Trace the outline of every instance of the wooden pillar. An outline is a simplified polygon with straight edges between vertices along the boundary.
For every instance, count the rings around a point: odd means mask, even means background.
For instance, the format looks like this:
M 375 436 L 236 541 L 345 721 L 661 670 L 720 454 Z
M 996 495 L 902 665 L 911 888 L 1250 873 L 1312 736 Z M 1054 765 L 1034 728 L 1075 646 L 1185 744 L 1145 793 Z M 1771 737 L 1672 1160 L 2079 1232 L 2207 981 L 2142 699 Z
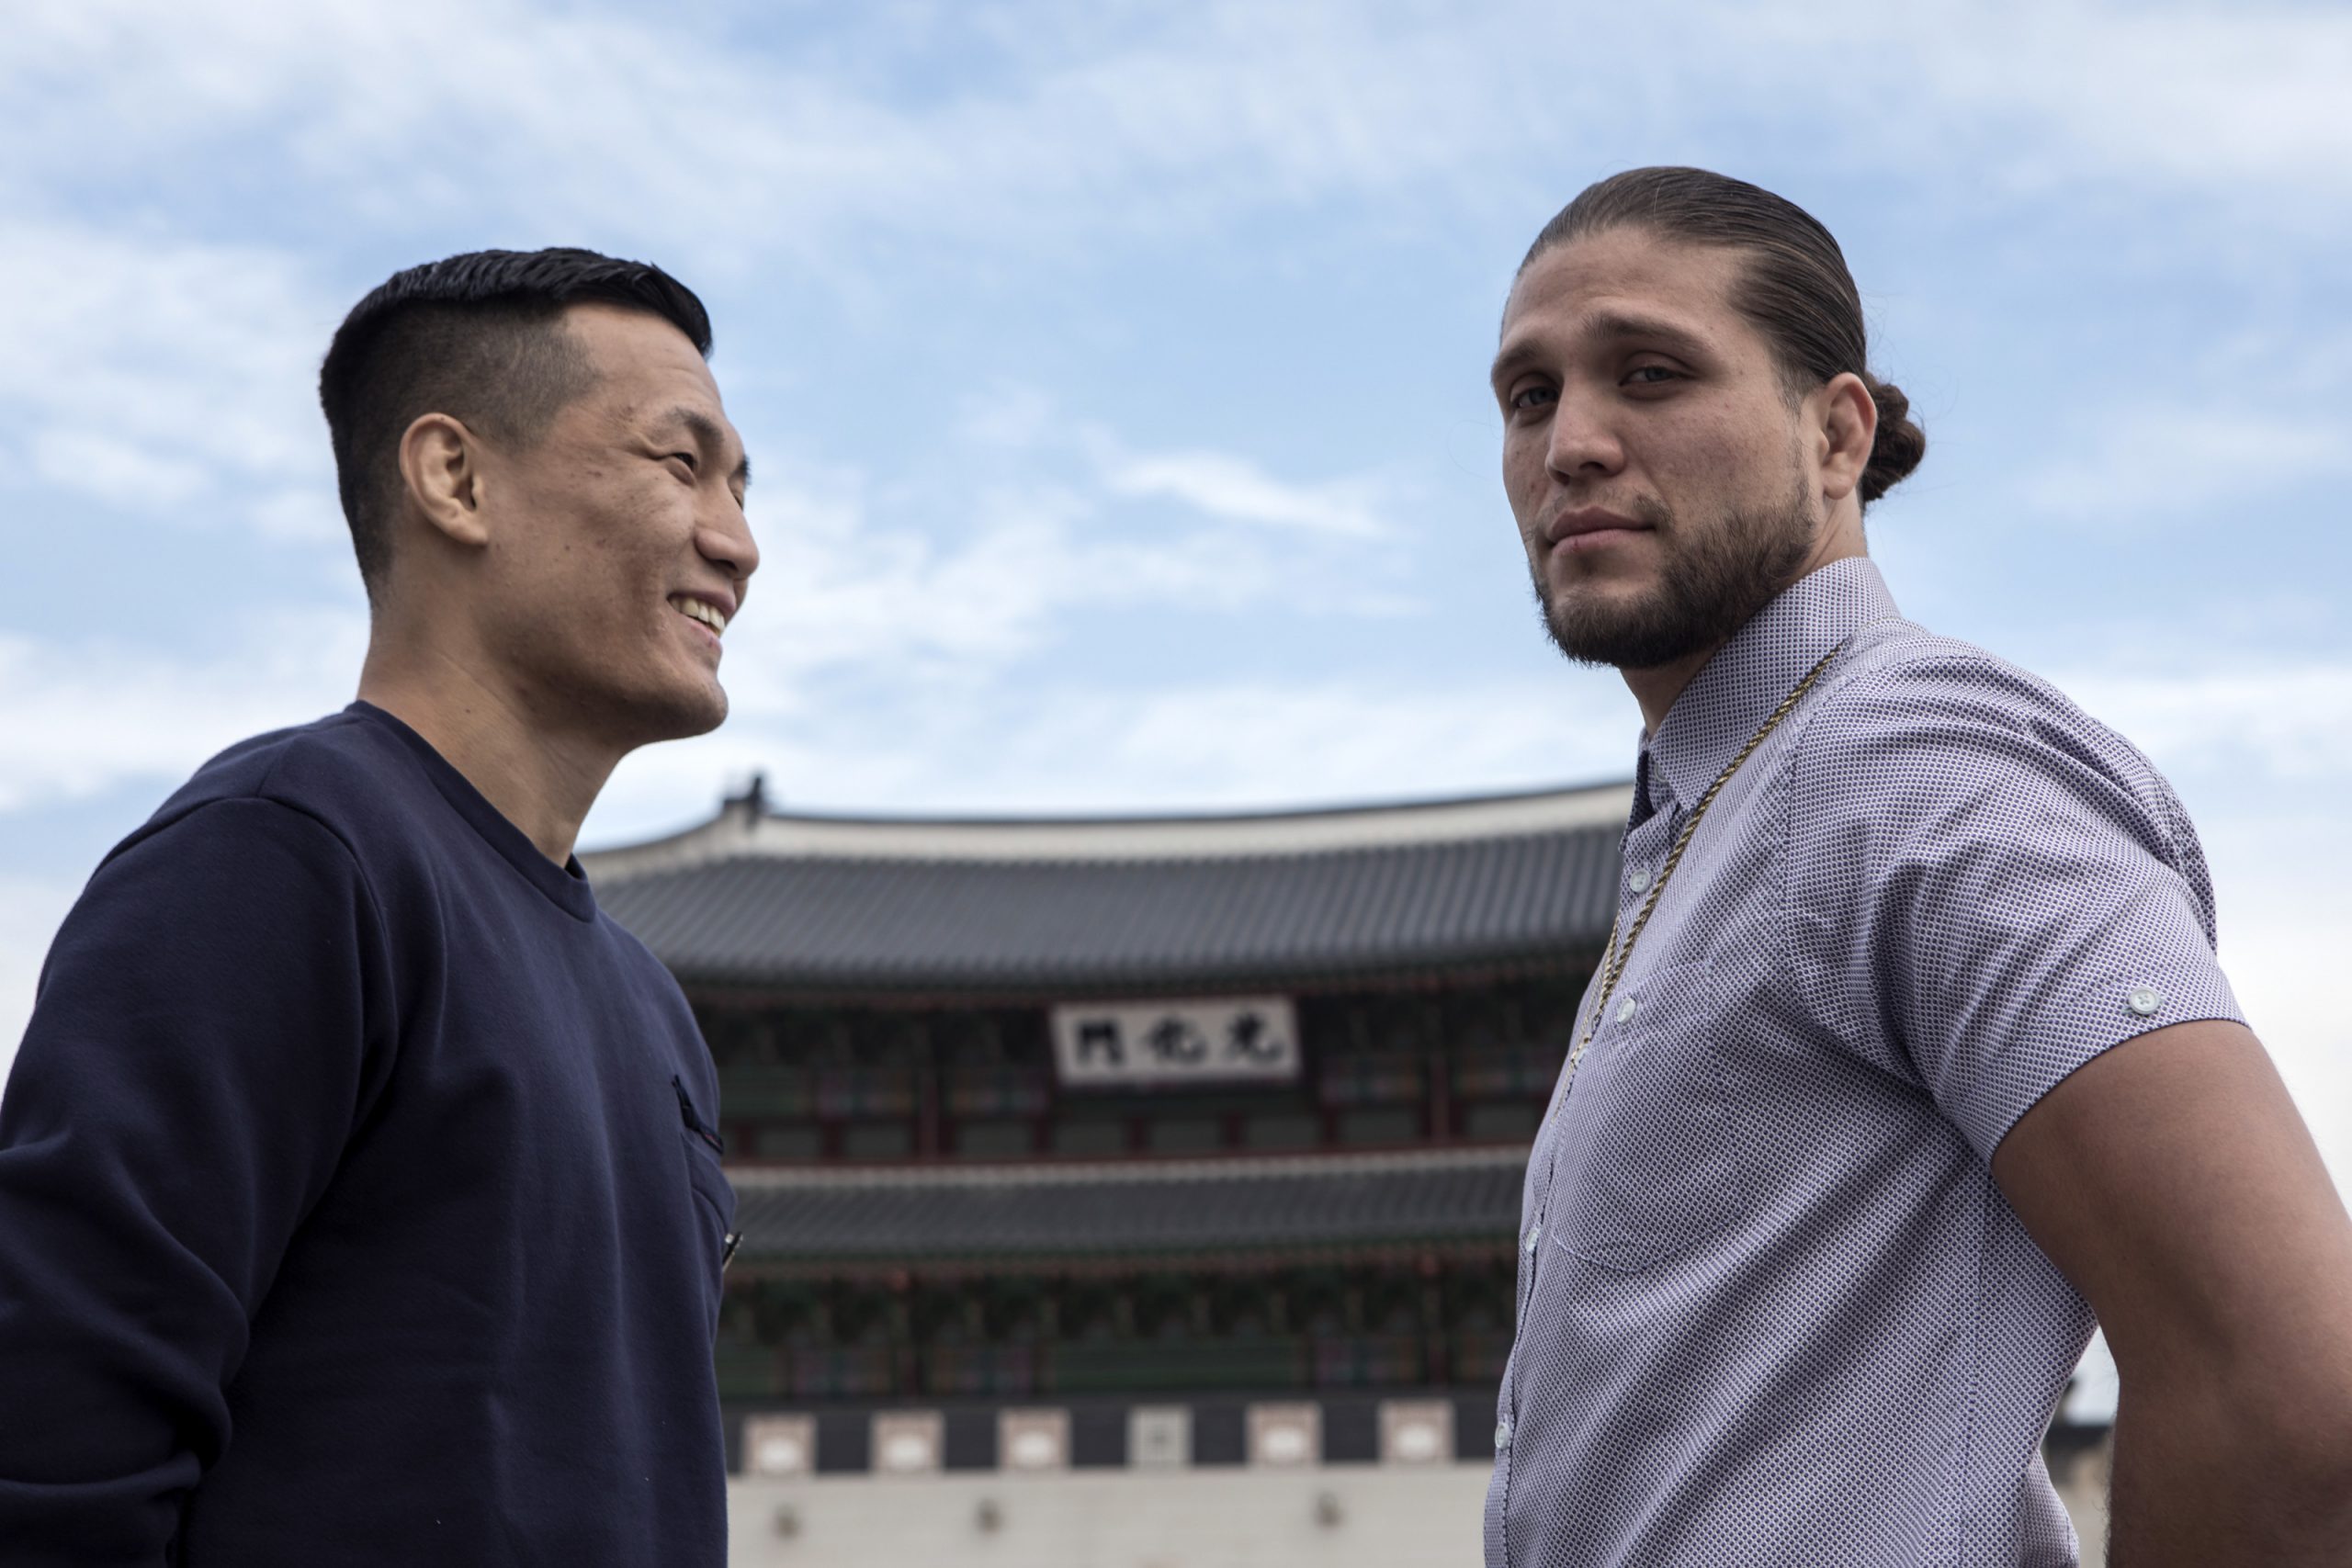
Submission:
M 918 1064 L 915 1070 L 918 1113 L 916 1147 L 919 1159 L 935 1160 L 943 1151 L 941 1089 L 942 1072 L 930 1031 L 923 1029 Z
M 1419 1263 L 1423 1281 L 1422 1301 L 1422 1328 L 1424 1377 L 1432 1385 L 1445 1385 L 1451 1381 L 1452 1369 L 1443 1297 L 1444 1273 L 1435 1255 L 1424 1254 Z
M 1426 1097 L 1429 1141 L 1441 1144 L 1450 1142 L 1453 1136 L 1450 1073 L 1452 1053 L 1450 1043 L 1441 1036 L 1425 1060 L 1428 1080 Z

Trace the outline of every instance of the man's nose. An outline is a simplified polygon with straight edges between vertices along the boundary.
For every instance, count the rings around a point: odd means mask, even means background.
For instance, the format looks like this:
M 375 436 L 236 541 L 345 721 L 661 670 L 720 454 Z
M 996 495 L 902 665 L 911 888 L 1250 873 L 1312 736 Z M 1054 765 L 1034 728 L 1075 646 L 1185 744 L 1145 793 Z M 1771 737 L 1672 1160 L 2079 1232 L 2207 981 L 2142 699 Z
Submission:
M 758 568 L 761 554 L 742 508 L 730 500 L 706 516 L 696 533 L 696 548 L 707 559 L 726 570 L 739 584 L 748 580 Z
M 1550 425 L 1546 454 L 1546 467 L 1561 482 L 1614 473 L 1623 466 L 1624 454 L 1614 426 L 1593 400 L 1565 389 L 1559 396 Z

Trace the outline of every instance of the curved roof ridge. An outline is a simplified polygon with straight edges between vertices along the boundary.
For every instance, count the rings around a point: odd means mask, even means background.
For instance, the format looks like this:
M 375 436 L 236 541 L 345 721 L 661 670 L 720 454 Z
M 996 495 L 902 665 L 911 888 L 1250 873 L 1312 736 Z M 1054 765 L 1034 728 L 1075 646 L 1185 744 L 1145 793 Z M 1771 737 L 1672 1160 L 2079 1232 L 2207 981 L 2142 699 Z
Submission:
M 781 813 L 766 809 L 758 788 L 727 801 L 712 821 L 665 838 L 584 853 L 580 858 L 600 884 L 740 858 L 943 863 L 1096 863 L 1256 859 L 1549 834 L 1583 829 L 1623 827 L 1632 801 L 1630 782 L 1505 794 L 1250 812 L 1159 816 L 938 818 Z

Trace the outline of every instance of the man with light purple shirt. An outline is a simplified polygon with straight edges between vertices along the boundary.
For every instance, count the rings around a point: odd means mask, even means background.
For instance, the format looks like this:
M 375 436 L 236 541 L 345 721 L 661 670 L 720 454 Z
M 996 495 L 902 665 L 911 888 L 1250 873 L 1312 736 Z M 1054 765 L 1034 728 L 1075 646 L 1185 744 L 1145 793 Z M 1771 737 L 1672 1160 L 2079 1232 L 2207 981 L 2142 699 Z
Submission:
M 1492 381 L 1504 420 L 1503 473 L 1548 631 L 1570 659 L 1620 668 L 1645 717 L 1615 930 L 1532 1153 L 1523 1198 L 1515 1347 L 1501 1387 L 1484 1538 L 1488 1565 L 2075 1564 L 2080 1551 L 2039 1458 L 2041 1437 L 2093 1326 L 2103 1324 L 2120 1372 L 2109 1562 L 2121 1566 L 2352 1563 L 2352 1227 L 2303 1125 L 2215 962 L 2212 890 L 2194 831 L 2173 792 L 2143 755 L 2035 676 L 1905 621 L 1865 551 L 1861 513 L 1925 454 L 1903 393 L 1870 375 L 1858 295 L 1833 237 L 1801 209 L 1755 186 L 1695 169 L 1635 169 L 1591 186 L 1540 234 L 1510 289 Z

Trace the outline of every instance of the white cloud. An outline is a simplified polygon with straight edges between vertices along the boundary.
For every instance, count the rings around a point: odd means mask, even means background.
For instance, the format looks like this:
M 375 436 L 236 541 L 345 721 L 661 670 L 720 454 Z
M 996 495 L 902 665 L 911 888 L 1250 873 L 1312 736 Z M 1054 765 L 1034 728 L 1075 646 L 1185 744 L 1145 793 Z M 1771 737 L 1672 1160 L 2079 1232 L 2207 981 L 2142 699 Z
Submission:
M 1299 582 L 1332 578 L 1330 552 L 1352 542 L 1351 530 L 1239 527 L 1231 513 L 1337 504 L 1329 498 L 1369 492 L 1367 480 L 1295 486 L 1219 454 L 1190 454 L 1164 469 L 1245 476 L 1240 497 L 1190 498 L 1207 517 L 1182 525 L 1147 525 L 1119 511 L 1118 482 L 1080 465 L 1068 484 L 1050 478 L 1056 454 L 1043 451 L 1027 478 L 962 494 L 948 526 L 924 502 L 921 485 L 880 493 L 857 471 L 764 458 L 754 512 L 764 563 L 729 636 L 724 676 L 741 726 L 803 726 L 836 710 L 859 722 L 877 711 L 1026 705 L 1035 694 L 1006 682 L 1009 671 L 1072 636 L 1076 618 L 1123 611 L 1163 629 L 1272 604 L 1296 614 Z M 99 639 L 57 641 L 0 632 L 0 814 L 94 795 L 133 778 L 175 778 L 233 739 L 340 707 L 355 684 L 368 631 L 361 615 L 281 608 L 245 617 L 246 629 L 208 657 Z M 1316 594 L 1315 614 L 1396 610 L 1377 585 L 1394 553 L 1378 566 L 1351 570 L 1347 588 Z M 295 501 L 255 513 L 254 526 L 300 525 L 311 504 Z M 1120 459 L 1148 468 L 1163 460 L 1146 455 Z
M 2352 80 L 2352 17 L 2335 6 L 2238 6 L 2207 11 L 2103 4 L 2014 3 L 1906 8 L 1909 42 L 1947 112 L 2015 113 L 2043 130 L 2040 158 L 2019 161 L 2073 174 L 2094 172 L 2135 183 L 2166 182 L 2222 194 L 2247 185 L 2261 190 L 2276 219 L 2291 223 L 2299 215 L 2274 208 L 2280 195 L 2303 185 L 2340 196 L 2352 186 L 2352 118 L 2343 111 L 2344 83 Z
M 507 222 L 530 232 L 590 225 L 635 237 L 714 235 L 711 213 L 826 272 L 842 224 L 971 232 L 1104 220 L 1155 228 L 1213 209 L 1428 174 L 1473 152 L 1484 111 L 1425 73 L 1434 61 L 1468 54 L 1445 28 L 1408 17 L 1424 71 L 1367 71 L 1363 38 L 1332 13 L 1280 21 L 1213 6 L 1194 27 L 1087 27 L 1081 7 L 981 11 L 968 31 L 996 34 L 1011 73 L 920 105 L 888 101 L 820 53 L 727 48 L 671 19 L 647 23 L 627 11 L 429 0 L 397 7 L 274 4 L 200 7 L 95 0 L 65 16 L 22 18 L 0 85 L 21 107 L 0 135 L 21 185 L 48 166 L 102 179 L 162 163 L 186 164 L 209 186 L 222 147 L 262 141 L 312 197 L 381 224 L 459 216 L 478 224 L 490 189 Z M 877 36 L 870 47 L 886 56 L 906 45 Z
M 2258 780 L 2297 784 L 2352 775 L 2352 664 L 2331 660 L 2301 662 L 2235 660 L 2202 671 L 2185 669 L 2173 672 L 2097 671 L 2065 677 L 2057 683 L 2086 710 L 2132 740 L 2168 772 L 2214 767 L 2254 785 Z
M 809 706 L 809 682 L 826 675 L 926 694 L 969 693 L 1069 636 L 1079 616 L 1131 613 L 1159 627 L 1274 604 L 1297 614 L 1300 583 L 1342 581 L 1313 597 L 1314 614 L 1396 612 L 1402 551 L 1333 570 L 1363 529 L 1380 526 L 1370 504 L 1374 482 L 1359 477 L 1300 485 L 1225 454 L 1135 455 L 1096 428 L 1067 442 L 1035 440 L 1000 480 L 955 486 L 956 508 L 944 515 L 933 500 L 941 490 L 919 476 L 882 488 L 856 470 L 770 457 L 753 432 L 763 457 L 752 519 L 764 558 L 743 614 L 729 630 L 727 679 L 741 715 L 796 716 Z M 1126 501 L 1176 491 L 1194 518 L 1140 518 Z M 1098 461 L 1069 461 L 1078 449 L 1114 455 Z
M 1358 539 L 1376 538 L 1391 531 L 1378 507 L 1376 485 L 1370 480 L 1351 479 L 1304 487 L 1277 480 L 1246 459 L 1213 451 L 1153 455 L 1105 455 L 1104 479 L 1114 494 L 1138 497 L 1165 496 L 1179 500 L 1213 516 Z
M 78 491 L 128 509 L 141 507 L 168 513 L 205 492 L 213 475 L 207 467 L 164 455 L 91 428 L 51 428 L 40 430 L 31 438 L 33 473 L 61 490 Z
M 1175 20 L 1050 0 L 970 7 L 932 26 L 866 34 L 843 70 L 837 39 L 763 46 L 619 9 L 424 0 L 396 7 L 268 0 L 232 7 L 88 0 L 17 17 L 0 84 L 11 105 L 0 152 L 17 187 L 62 200 L 76 182 L 109 191 L 173 166 L 201 194 L 232 188 L 256 147 L 304 201 L 385 230 L 499 217 L 516 237 L 577 231 L 773 262 L 783 254 L 854 291 L 862 271 L 842 243 L 855 233 L 1019 237 L 1049 244 L 1102 226 L 1155 233 L 1221 215 L 1338 196 L 1417 191 L 1452 204 L 1519 199 L 1536 169 L 1700 135 L 1737 150 L 1785 116 L 1793 82 L 1822 115 L 1859 126 L 1834 152 L 1839 162 L 1917 172 L 2162 183 L 2231 198 L 2255 188 L 2246 219 L 2292 228 L 2316 209 L 2278 195 L 2352 189 L 2352 128 L 2339 104 L 2352 70 L 2352 19 L 2330 9 L 2247 8 L 2204 16 L 2115 5 L 1841 5 L 1777 12 L 1724 1 L 1585 15 L 1530 2 L 1467 12 L 1427 4 L 1200 5 Z M 893 65 L 929 65 L 926 50 L 971 64 L 952 91 L 892 93 Z
M 584 838 L 598 845 L 637 840 L 707 813 L 754 770 L 766 773 L 770 797 L 813 810 L 1007 814 L 1192 811 L 1434 797 L 1602 781 L 1629 775 L 1639 716 L 1614 675 L 1563 670 L 1552 677 L 1502 680 L 1467 689 L 1432 681 L 1393 684 L 1347 681 L 1192 682 L 1129 692 L 1066 683 L 1051 690 L 959 694 L 948 701 L 901 691 L 870 710 L 831 705 L 794 722 L 733 721 L 711 738 L 642 751 L 621 765 Z
M 34 474 L 55 489 L 132 509 L 163 522 L 243 521 L 274 534 L 289 532 L 291 507 L 301 506 L 303 521 L 290 531 L 322 538 L 341 532 L 324 429 L 314 402 L 316 364 L 337 312 L 326 306 L 291 256 L 260 247 L 175 240 L 83 223 L 18 220 L 0 257 L 0 413 L 27 449 Z
M 2300 908 L 2285 904 L 2265 907 L 2224 931 L 2221 955 L 2241 1005 L 2274 1060 L 2311 1129 L 2340 1192 L 2352 1201 L 2352 1024 L 2347 1024 L 2339 992 L 2344 953 L 2352 950 L 2352 922 L 2306 898 Z M 2352 874 L 2352 863 L 2338 866 L 2339 874 Z
M 366 640 L 361 617 L 299 611 L 248 617 L 246 634 L 207 660 L 94 640 L 65 645 L 0 633 L 0 814 L 85 798 L 134 779 L 177 779 L 216 751 L 247 736 L 314 718 L 350 701 Z
M 2342 893 L 2352 878 L 2352 840 L 2345 835 L 2340 813 L 2258 804 L 2204 815 L 2198 827 L 2213 873 L 2221 931 L 2220 955 L 2249 1022 L 2268 1049 L 2315 1136 L 2340 1191 L 2352 1200 L 2352 1017 L 2342 1005 L 2340 978 L 2346 952 L 2352 952 L 2352 918 Z
M 1321 682 L 1294 685 L 1260 681 L 1063 703 L 1019 743 L 1036 758 L 1088 759 L 1088 766 L 1069 769 L 1064 787 L 1076 796 L 1112 786 L 1117 798 L 1147 801 L 1160 808 L 1419 798 L 1590 782 L 1630 775 L 1639 716 L 1613 674 L 1562 671 L 1552 677 L 1459 688 L 1449 684 Z
M 2138 527 L 2153 518 L 2174 517 L 2220 504 L 2239 507 L 2299 483 L 2352 473 L 2352 434 L 2338 422 L 2206 408 L 2154 407 L 2098 414 L 2098 431 L 2084 454 L 2057 460 L 2020 480 L 2028 502 L 2070 518 L 2102 520 L 2118 528 Z

